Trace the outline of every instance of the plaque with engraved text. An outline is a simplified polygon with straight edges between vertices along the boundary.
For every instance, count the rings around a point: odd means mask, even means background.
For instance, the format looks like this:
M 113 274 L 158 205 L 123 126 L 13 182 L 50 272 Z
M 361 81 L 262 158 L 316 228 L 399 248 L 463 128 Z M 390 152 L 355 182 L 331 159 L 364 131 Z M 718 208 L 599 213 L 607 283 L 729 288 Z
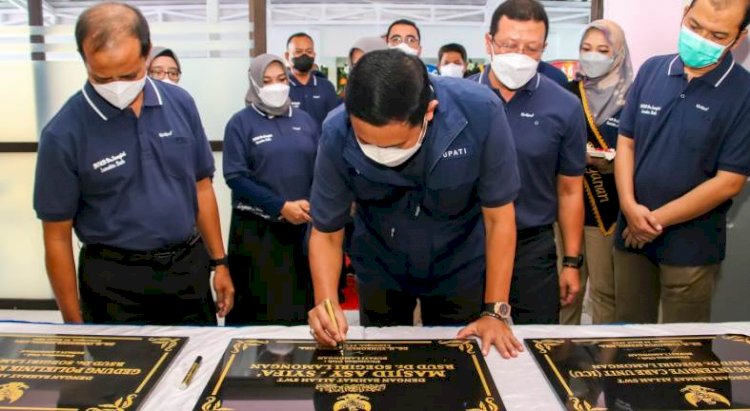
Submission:
M 566 409 L 575 411 L 634 410 L 750 410 L 750 337 L 742 335 L 705 335 L 701 336 L 687 336 L 581 339 L 526 339 L 526 344 Z
M 182 337 L 152 337 L 55 334 L 51 335 L 35 334 L 0 334 L 0 410 L 91 411 L 110 411 L 137 410 L 160 377 L 188 338 Z
M 477 343 L 469 340 L 417 341 L 400 340 L 396 341 L 347 341 L 343 350 L 320 350 L 312 340 L 266 340 L 236 339 L 231 342 L 194 409 L 202 411 L 289 410 L 322 411 L 402 411 L 411 410 L 499 411 L 504 409 Z

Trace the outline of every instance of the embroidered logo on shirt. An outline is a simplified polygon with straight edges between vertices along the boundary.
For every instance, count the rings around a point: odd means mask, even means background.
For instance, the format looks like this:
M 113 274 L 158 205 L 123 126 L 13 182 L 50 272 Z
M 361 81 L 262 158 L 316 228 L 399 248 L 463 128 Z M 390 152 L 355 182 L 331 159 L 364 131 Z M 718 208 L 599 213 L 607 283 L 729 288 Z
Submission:
M 258 145 L 272 141 L 273 135 L 274 134 L 263 134 L 265 135 L 261 135 L 253 137 L 252 140 L 254 144 Z
M 531 113 L 521 112 L 520 115 L 521 117 L 528 118 L 533 118 L 535 117 L 535 113 Z
M 607 126 L 615 127 L 615 128 L 619 127 L 620 122 L 619 119 L 615 118 L 608 118 L 605 122 Z
M 464 147 L 460 148 L 454 149 L 449 149 L 444 152 L 442 156 L 443 158 L 447 159 L 451 159 L 464 157 L 468 155 L 468 150 Z
M 322 97 L 319 95 L 313 95 L 312 98 L 315 99 L 319 99 Z
M 92 166 L 94 170 L 98 170 L 101 174 L 105 173 L 123 165 L 126 164 L 125 158 L 127 155 L 125 151 L 121 151 L 121 152 L 115 155 L 109 156 L 93 163 Z
M 159 132 L 158 135 L 161 138 L 171 137 L 173 133 L 172 129 L 167 132 Z
M 650 104 L 640 104 L 640 110 L 641 114 L 652 116 L 654 116 L 658 115 L 662 108 L 657 106 L 654 106 Z
M 293 125 L 292 130 L 296 131 L 300 131 L 303 129 L 300 127 L 294 127 Z
M 696 108 L 702 111 L 707 112 L 711 109 L 710 108 L 702 105 L 700 104 L 696 104 Z
M 294 108 L 299 108 L 301 103 L 300 102 L 292 101 L 291 102 L 291 106 Z

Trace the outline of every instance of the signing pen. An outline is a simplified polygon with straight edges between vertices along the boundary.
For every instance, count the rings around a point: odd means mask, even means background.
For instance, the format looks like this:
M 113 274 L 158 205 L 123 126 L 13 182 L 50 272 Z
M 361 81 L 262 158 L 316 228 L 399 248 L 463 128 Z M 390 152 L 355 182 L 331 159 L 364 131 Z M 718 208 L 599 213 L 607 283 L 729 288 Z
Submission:
M 191 382 L 194 376 L 201 364 L 202 360 L 202 356 L 197 356 L 196 358 L 187 372 L 181 383 L 179 389 L 183 390 L 187 388 Z
M 338 335 L 341 335 L 337 320 L 336 319 L 330 299 L 326 298 L 323 302 L 328 315 L 330 320 L 333 324 L 335 330 Z M 337 347 L 343 351 L 343 343 L 337 342 Z

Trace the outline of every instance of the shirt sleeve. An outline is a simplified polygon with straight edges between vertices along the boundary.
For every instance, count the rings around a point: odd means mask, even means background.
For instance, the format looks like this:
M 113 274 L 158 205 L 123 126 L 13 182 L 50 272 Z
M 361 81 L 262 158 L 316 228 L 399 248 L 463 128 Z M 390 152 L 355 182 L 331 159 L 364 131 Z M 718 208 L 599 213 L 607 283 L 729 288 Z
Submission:
M 203 125 L 196 105 L 193 99 L 190 97 L 191 121 L 191 126 L 195 139 L 195 177 L 197 182 L 206 178 L 212 178 L 215 172 L 215 166 L 213 154 Z
M 73 153 L 69 151 L 72 145 L 60 144 L 59 137 L 44 130 L 40 139 L 35 175 L 34 198 L 34 206 L 38 218 L 45 221 L 64 221 L 74 219 L 77 213 L 80 191 L 77 166 Z
M 587 131 L 583 110 L 580 101 L 575 102 L 578 108 L 567 118 L 569 123 L 561 139 L 561 144 L 558 161 L 559 166 L 558 170 L 558 174 L 568 176 L 581 176 L 584 174 L 586 165 L 586 153 Z
M 259 207 L 264 215 L 271 219 L 277 219 L 285 202 L 284 198 L 278 195 L 270 189 L 256 182 L 250 176 L 250 168 L 247 161 L 249 148 L 244 137 L 249 134 L 243 129 L 239 116 L 235 116 L 230 120 L 225 129 L 223 157 L 223 175 L 235 198 L 252 207 Z
M 634 137 L 635 123 L 639 104 L 640 88 L 642 86 L 644 74 L 644 67 L 642 67 L 637 75 L 635 80 L 629 89 L 625 105 L 621 112 L 618 134 L 633 139 Z M 645 67 L 648 64 L 644 64 Z
M 746 100 L 743 109 L 739 111 L 740 115 L 728 129 L 730 134 L 725 138 L 720 151 L 718 161 L 718 169 L 724 171 L 750 176 L 750 100 Z
M 514 201 L 520 189 L 520 179 L 517 164 L 516 151 L 507 117 L 498 98 L 492 104 L 489 113 L 489 120 L 487 137 L 482 148 L 480 174 L 478 193 L 482 206 L 490 208 L 503 206 Z
M 311 192 L 311 210 L 314 228 L 322 232 L 334 232 L 344 228 L 345 224 L 350 220 L 351 205 L 354 200 L 354 194 L 347 181 L 346 171 L 341 152 L 341 148 L 333 144 L 330 127 L 324 127 L 316 159 L 314 177 Z

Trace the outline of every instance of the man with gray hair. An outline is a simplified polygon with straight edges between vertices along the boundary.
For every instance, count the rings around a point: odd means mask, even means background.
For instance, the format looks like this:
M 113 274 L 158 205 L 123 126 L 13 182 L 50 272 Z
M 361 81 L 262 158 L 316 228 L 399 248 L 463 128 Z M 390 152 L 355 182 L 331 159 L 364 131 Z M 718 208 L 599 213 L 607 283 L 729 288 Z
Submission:
M 151 80 L 147 75 L 147 59 L 151 46 L 148 23 L 136 8 L 121 3 L 105 2 L 87 9 L 79 16 L 75 31 L 78 48 L 86 67 L 88 79 L 83 88 L 70 98 L 43 130 L 40 139 L 34 195 L 34 207 L 42 223 L 48 275 L 65 323 L 216 324 L 216 314 L 223 317 L 232 307 L 234 289 L 227 269 L 212 181 L 214 162 L 194 101 L 179 87 Z M 72 229 L 82 242 L 77 279 L 73 256 Z M 211 266 L 215 267 L 214 285 L 218 300 L 214 309 L 209 280 Z

